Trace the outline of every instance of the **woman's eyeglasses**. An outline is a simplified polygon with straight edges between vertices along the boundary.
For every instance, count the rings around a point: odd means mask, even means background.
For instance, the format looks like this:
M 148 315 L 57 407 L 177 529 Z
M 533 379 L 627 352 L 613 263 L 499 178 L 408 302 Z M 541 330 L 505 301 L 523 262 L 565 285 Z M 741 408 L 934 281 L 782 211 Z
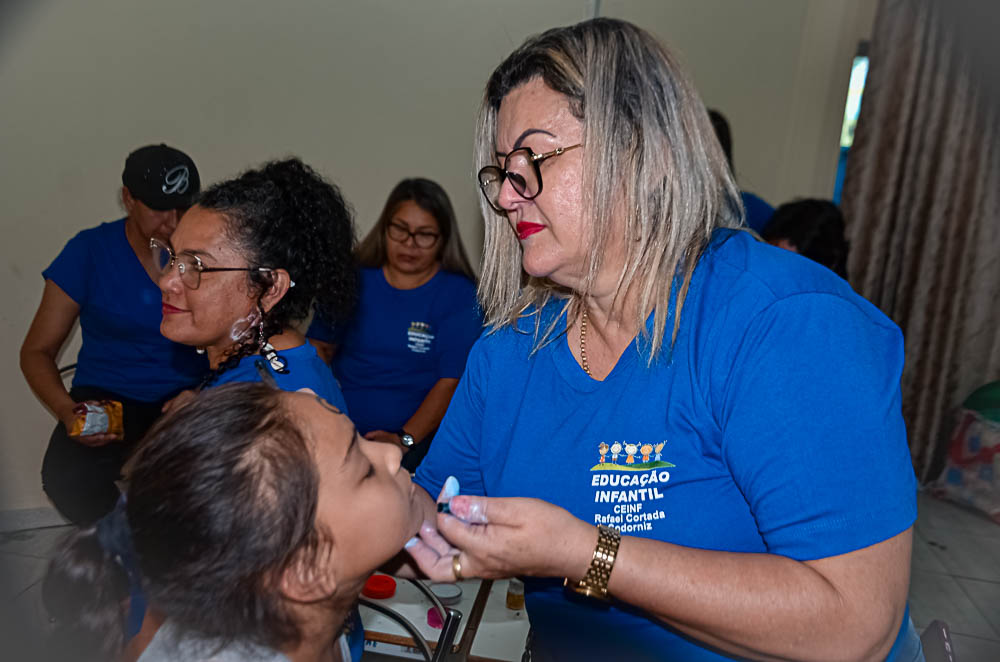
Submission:
M 561 155 L 567 151 L 583 145 L 581 143 L 566 147 L 561 147 L 543 154 L 535 154 L 528 146 L 513 151 L 506 155 L 503 167 L 490 165 L 482 168 L 477 175 L 481 191 L 492 208 L 500 214 L 508 211 L 500 205 L 499 199 L 504 180 L 509 180 L 514 190 L 524 199 L 532 200 L 542 192 L 542 180 L 540 172 L 540 163 L 549 158 Z
M 438 233 L 425 231 L 412 232 L 406 227 L 397 223 L 389 223 L 387 230 L 389 238 L 399 243 L 405 243 L 409 238 L 413 238 L 414 243 L 418 248 L 427 249 L 433 247 L 437 242 L 440 236 Z
M 181 281 L 186 287 L 193 290 L 199 288 L 202 273 L 236 271 L 271 273 L 273 269 L 262 267 L 205 267 L 198 256 L 188 254 L 176 255 L 170 247 L 160 243 L 155 239 L 150 239 L 150 246 L 154 266 L 160 275 L 170 270 L 176 263 Z

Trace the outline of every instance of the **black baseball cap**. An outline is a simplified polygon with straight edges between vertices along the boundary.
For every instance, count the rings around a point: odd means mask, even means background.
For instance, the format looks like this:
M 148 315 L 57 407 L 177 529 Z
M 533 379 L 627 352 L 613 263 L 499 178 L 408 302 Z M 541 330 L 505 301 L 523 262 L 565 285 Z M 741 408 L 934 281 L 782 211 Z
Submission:
M 134 151 L 127 157 L 122 175 L 122 184 L 128 188 L 131 195 L 152 209 L 157 210 L 185 209 L 191 206 L 200 192 L 200 179 L 198 171 L 192 159 L 186 153 L 161 143 L 142 147 Z

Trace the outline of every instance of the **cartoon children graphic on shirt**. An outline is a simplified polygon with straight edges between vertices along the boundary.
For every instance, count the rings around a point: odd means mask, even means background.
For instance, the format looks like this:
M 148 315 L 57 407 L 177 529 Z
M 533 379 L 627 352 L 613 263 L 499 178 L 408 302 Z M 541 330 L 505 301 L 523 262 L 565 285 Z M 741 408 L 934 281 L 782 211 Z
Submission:
M 642 462 L 644 463 L 649 461 L 649 457 L 653 450 L 653 446 L 648 443 L 642 445 L 639 449 L 642 455 Z
M 661 461 L 661 452 L 666 442 L 657 443 L 654 448 L 655 452 L 655 461 Z
M 637 452 L 639 447 L 638 444 L 626 443 L 625 446 L 625 450 L 627 454 L 626 464 L 635 464 L 634 456 Z
M 609 449 L 609 447 L 606 443 L 602 442 L 599 445 L 598 449 L 600 453 L 600 463 L 603 464 L 605 463 L 605 459 Z
M 617 464 L 617 460 L 622 449 L 622 445 L 617 441 L 612 444 L 610 449 L 612 454 L 612 463 Z

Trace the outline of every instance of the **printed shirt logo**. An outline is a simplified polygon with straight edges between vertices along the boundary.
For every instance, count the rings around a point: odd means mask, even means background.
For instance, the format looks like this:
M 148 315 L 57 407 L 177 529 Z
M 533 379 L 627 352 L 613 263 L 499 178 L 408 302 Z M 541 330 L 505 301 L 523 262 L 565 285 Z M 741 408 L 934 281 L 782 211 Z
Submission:
M 161 188 L 164 194 L 183 194 L 188 190 L 189 184 L 189 171 L 186 165 L 177 165 L 167 171 L 164 177 L 164 182 Z
M 662 459 L 662 451 L 667 441 L 657 443 L 641 442 L 626 442 L 600 443 L 597 448 L 601 460 L 591 468 L 591 487 L 595 488 L 594 504 L 609 504 L 609 506 L 595 506 L 594 523 L 614 526 L 624 533 L 653 531 L 655 523 L 664 519 L 666 515 L 664 511 L 657 508 L 657 502 L 665 498 L 662 489 L 670 479 L 670 473 L 667 469 L 676 466 Z
M 431 331 L 431 326 L 429 323 L 412 321 L 407 332 L 408 345 L 408 349 L 414 352 L 423 354 L 430 351 L 435 336 Z

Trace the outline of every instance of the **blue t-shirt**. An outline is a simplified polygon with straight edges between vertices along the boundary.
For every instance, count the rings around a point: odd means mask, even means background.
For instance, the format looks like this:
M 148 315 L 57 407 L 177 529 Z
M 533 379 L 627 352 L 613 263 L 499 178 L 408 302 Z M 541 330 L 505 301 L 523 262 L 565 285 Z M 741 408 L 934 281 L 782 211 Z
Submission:
M 307 335 L 320 340 L 338 343 L 338 351 L 332 365 L 355 423 L 362 434 L 378 429 L 398 431 L 418 408 L 436 381 L 445 378 L 458 378 L 462 375 L 469 350 L 482 332 L 482 320 L 476 300 L 475 284 L 462 275 L 441 270 L 422 286 L 409 290 L 396 289 L 387 282 L 381 268 L 363 268 L 360 273 L 359 305 L 355 316 L 341 333 L 336 333 L 321 320 L 314 320 Z
M 482 337 L 471 351 L 467 368 L 431 448 L 417 472 L 416 481 L 435 497 L 447 476 L 456 475 L 463 493 L 540 498 L 563 507 L 588 523 L 613 525 L 624 533 L 702 549 L 778 554 L 802 561 L 830 557 L 875 544 L 906 530 L 916 518 L 915 483 L 900 406 L 900 376 L 903 364 L 902 337 L 897 327 L 829 270 L 793 254 L 756 241 L 746 232 L 719 230 L 699 263 L 685 303 L 676 343 L 649 366 L 645 342 L 632 342 L 604 382 L 590 379 L 577 364 L 563 334 L 531 356 L 533 321 L 523 319 L 523 333 L 508 327 Z M 527 579 L 527 610 L 540 642 L 560 651 L 587 651 L 587 659 L 714 660 L 726 658 L 627 605 L 568 599 L 559 580 Z M 542 313 L 562 316 L 559 304 Z
M 773 215 L 774 209 L 771 205 L 757 195 L 746 191 L 742 191 L 741 195 L 746 214 L 746 225 L 760 234 Z
M 131 399 L 146 402 L 163 401 L 183 389 L 195 385 L 209 371 L 206 358 L 197 354 L 194 348 L 172 342 L 161 335 L 162 305 L 161 292 L 142 266 L 125 235 L 125 219 L 82 231 L 71 240 L 42 275 L 63 290 L 79 306 L 82 341 L 72 385 L 98 387 Z
M 346 415 L 348 411 L 343 395 L 327 365 L 321 359 L 312 345 L 307 342 L 299 346 L 278 351 L 278 356 L 285 360 L 287 374 L 276 372 L 265 358 L 258 354 L 243 357 L 235 367 L 226 370 L 216 377 L 208 386 L 213 387 L 236 382 L 259 382 L 263 380 L 259 366 L 269 372 L 278 388 L 285 391 L 296 391 L 303 388 L 309 388 Z

